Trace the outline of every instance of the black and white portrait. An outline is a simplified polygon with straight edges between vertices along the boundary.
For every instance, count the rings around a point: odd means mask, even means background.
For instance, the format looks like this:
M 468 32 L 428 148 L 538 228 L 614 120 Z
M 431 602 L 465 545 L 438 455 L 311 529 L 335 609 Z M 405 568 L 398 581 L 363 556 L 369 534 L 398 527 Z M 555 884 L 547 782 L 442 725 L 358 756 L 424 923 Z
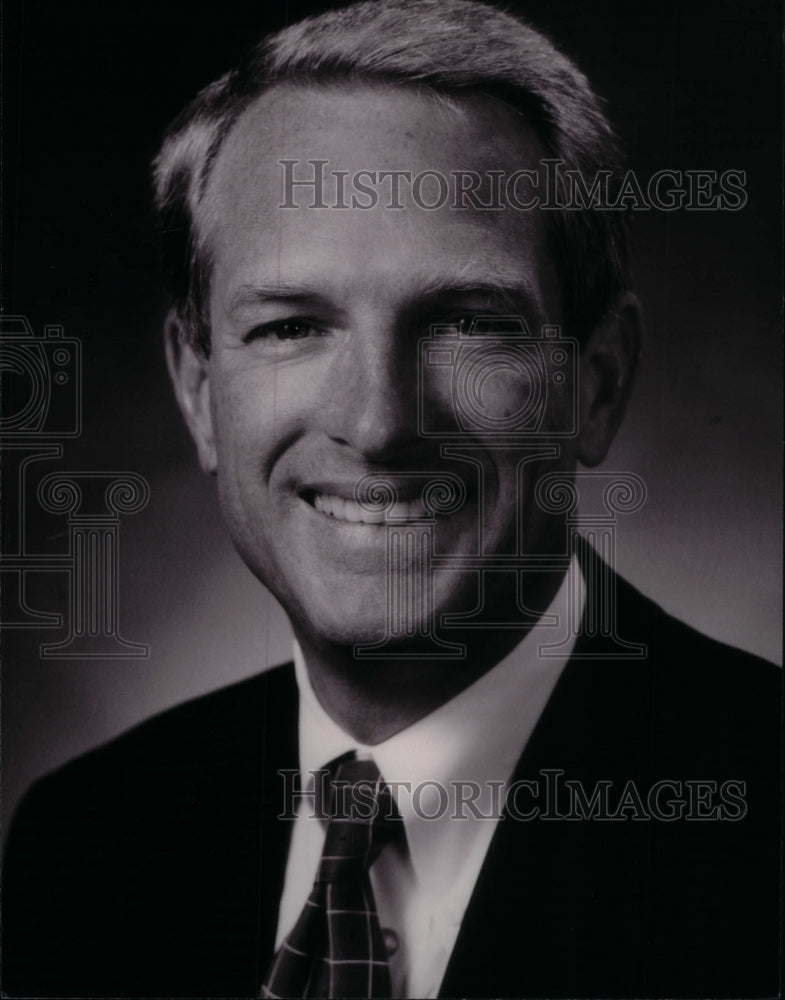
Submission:
M 0 316 L 3 482 L 3 992 L 10 997 L 752 997 L 776 995 L 779 968 L 781 637 L 781 166 L 779 8 L 768 0 L 753 4 L 481 3 L 470 0 L 362 0 L 356 3 L 97 5 L 9 4 L 5 16 L 3 312 Z

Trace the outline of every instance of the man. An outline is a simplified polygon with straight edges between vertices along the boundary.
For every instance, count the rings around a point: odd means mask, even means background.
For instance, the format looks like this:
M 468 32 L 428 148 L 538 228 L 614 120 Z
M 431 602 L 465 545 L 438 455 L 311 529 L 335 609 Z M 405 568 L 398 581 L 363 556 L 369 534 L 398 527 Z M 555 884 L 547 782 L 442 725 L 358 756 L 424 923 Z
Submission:
M 177 396 L 205 471 L 215 476 L 226 523 L 242 559 L 287 609 L 297 640 L 294 663 L 168 712 L 40 783 L 20 810 L 7 861 L 5 988 L 11 995 L 90 996 L 665 996 L 752 996 L 774 992 L 777 966 L 777 671 L 676 623 L 616 577 L 588 545 L 572 537 L 569 499 L 577 462 L 592 469 L 603 460 L 623 415 L 639 353 L 640 311 L 628 277 L 624 212 L 569 205 L 568 178 L 606 176 L 614 204 L 624 175 L 617 143 L 584 77 L 541 36 L 510 16 L 474 3 L 381 1 L 296 24 L 254 49 L 240 67 L 204 91 L 172 127 L 156 163 L 157 201 L 176 304 L 167 321 L 167 354 Z M 394 822 L 379 842 L 372 812 L 350 817 L 368 855 L 350 890 L 362 892 L 365 956 L 356 956 L 357 934 L 311 921 L 321 886 L 344 884 L 325 877 L 323 851 L 333 857 L 338 781 L 358 764 Z M 370 974 L 361 984 L 325 978 L 344 962 Z

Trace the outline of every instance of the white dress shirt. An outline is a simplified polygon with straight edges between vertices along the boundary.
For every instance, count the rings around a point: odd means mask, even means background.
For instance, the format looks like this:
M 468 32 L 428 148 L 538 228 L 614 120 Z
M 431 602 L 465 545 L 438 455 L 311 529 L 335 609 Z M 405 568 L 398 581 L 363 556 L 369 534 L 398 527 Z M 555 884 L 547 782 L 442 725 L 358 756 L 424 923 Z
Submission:
M 539 656 L 539 646 L 555 643 L 566 634 L 568 621 L 580 621 L 585 599 L 585 584 L 575 557 L 541 624 L 556 616 L 554 625 L 538 624 L 501 662 L 441 707 L 376 746 L 360 745 L 327 715 L 313 691 L 302 652 L 295 642 L 295 667 L 300 696 L 299 719 L 300 787 L 313 788 L 313 773 L 349 750 L 374 759 L 385 781 L 391 783 L 406 834 L 408 855 L 390 844 L 373 865 L 370 876 L 390 963 L 393 997 L 436 997 L 470 898 L 504 804 L 505 788 L 572 650 L 576 635 L 569 637 L 557 656 Z M 278 921 L 276 950 L 294 925 L 310 893 L 324 842 L 324 824 L 313 816 L 313 799 L 301 798 L 293 830 Z M 568 610 L 570 590 L 575 604 Z

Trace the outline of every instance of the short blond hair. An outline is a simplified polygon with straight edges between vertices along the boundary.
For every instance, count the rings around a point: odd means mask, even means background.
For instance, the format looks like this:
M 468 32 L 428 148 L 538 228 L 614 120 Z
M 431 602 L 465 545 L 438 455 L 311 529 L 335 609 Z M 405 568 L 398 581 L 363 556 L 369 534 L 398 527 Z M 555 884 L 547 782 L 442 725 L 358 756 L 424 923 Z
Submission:
M 243 110 L 267 89 L 279 83 L 313 84 L 369 81 L 415 86 L 449 96 L 478 93 L 499 99 L 522 114 L 536 132 L 547 155 L 563 162 L 565 169 L 593 178 L 600 170 L 610 172 L 610 191 L 617 190 L 625 164 L 618 140 L 584 74 L 543 35 L 517 17 L 473 0 L 367 0 L 311 17 L 271 35 L 252 48 L 238 66 L 202 90 L 171 125 L 154 163 L 155 202 L 165 268 L 176 308 L 194 343 L 208 353 L 210 332 L 206 314 L 211 258 L 197 222 L 213 164 L 226 136 Z M 565 324 L 569 333 L 580 338 L 600 320 L 620 293 L 629 286 L 627 218 L 623 212 L 594 207 L 558 209 L 552 212 L 551 243 L 562 286 Z

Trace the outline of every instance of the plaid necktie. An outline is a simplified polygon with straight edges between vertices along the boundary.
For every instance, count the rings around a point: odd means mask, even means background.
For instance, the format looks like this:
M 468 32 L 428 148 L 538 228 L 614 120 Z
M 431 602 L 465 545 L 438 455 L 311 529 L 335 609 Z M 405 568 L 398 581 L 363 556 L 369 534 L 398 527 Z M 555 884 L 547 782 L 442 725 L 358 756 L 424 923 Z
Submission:
M 325 844 L 313 889 L 295 926 L 283 942 L 262 985 L 259 996 L 263 998 L 389 998 L 391 994 L 390 973 L 368 873 L 370 867 L 401 821 L 390 792 L 383 783 L 378 769 L 371 759 L 343 759 L 339 761 L 332 784 Z

